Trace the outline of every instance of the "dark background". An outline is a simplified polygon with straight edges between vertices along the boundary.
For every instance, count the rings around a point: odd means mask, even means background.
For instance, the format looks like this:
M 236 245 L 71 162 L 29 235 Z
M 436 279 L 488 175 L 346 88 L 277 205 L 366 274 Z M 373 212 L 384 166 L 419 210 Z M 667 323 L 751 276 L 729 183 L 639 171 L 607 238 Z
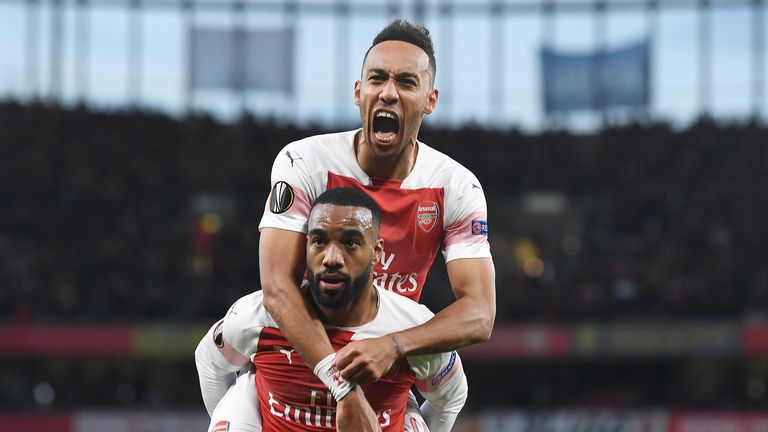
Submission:
M 471 391 L 467 413 L 479 413 L 491 408 L 538 409 L 576 408 L 767 411 L 768 357 L 742 348 L 742 335 L 712 351 L 698 352 L 679 341 L 632 356 L 610 347 L 593 356 L 581 355 L 576 330 L 581 325 L 661 325 L 658 339 L 674 337 L 664 333 L 664 323 L 735 326 L 764 322 L 768 306 L 768 267 L 765 263 L 768 168 L 768 129 L 756 124 L 719 124 L 703 119 L 684 131 L 662 124 L 629 125 L 584 136 L 554 131 L 535 135 L 468 128 L 424 131 L 420 139 L 455 158 L 479 176 L 488 200 L 490 236 L 497 274 L 497 329 L 516 325 L 559 326 L 571 332 L 572 343 L 565 353 L 498 355 L 511 340 L 492 340 L 485 354 L 465 356 Z M 203 115 L 180 119 L 144 112 L 105 112 L 5 103 L 0 108 L 0 325 L 7 329 L 76 325 L 84 329 L 153 324 L 192 327 L 197 337 L 239 297 L 259 288 L 257 227 L 267 196 L 272 159 L 287 142 L 322 131 L 287 127 L 244 117 L 234 124 L 223 124 Z M 0 406 L 5 412 L 44 413 L 78 410 L 82 407 L 203 411 L 190 346 L 188 355 L 97 355 L 88 353 L 33 353 L 10 344 L 0 355 Z M 423 301 L 437 311 L 452 299 L 440 256 L 424 290 Z M 206 213 L 218 228 L 206 230 L 201 222 Z

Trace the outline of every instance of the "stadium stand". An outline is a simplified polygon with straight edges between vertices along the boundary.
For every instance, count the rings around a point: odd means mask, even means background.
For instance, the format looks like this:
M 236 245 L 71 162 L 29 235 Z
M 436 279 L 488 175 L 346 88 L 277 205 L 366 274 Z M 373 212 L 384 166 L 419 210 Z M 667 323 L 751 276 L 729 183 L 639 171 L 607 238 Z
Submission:
M 705 119 L 681 131 L 663 124 L 624 126 L 585 136 L 556 131 L 535 135 L 474 129 L 426 130 L 420 138 L 450 155 L 478 174 L 488 197 L 491 239 L 497 270 L 498 304 L 497 328 L 493 341 L 465 353 L 471 384 L 470 412 L 496 407 L 648 409 L 661 406 L 684 410 L 765 410 L 768 406 L 768 326 L 768 272 L 763 253 L 768 218 L 768 129 L 758 124 L 719 124 Z M 319 132 L 319 128 L 300 129 L 244 117 L 232 125 L 198 114 L 179 119 L 146 112 L 93 112 L 86 109 L 0 103 L 0 351 L 0 407 L 48 413 L 81 407 L 203 410 L 190 354 L 205 324 L 217 319 L 237 297 L 258 288 L 258 222 L 265 202 L 271 162 L 284 143 Z M 435 309 L 451 300 L 443 264 L 436 263 L 423 299 Z

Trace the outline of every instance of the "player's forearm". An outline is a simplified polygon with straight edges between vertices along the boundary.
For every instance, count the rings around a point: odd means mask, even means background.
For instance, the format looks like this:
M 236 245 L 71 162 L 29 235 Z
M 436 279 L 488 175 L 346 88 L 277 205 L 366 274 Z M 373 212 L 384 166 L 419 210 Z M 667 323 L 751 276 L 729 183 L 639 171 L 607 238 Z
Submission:
M 438 384 L 438 388 L 431 388 L 432 392 L 422 390 L 423 386 L 416 382 L 426 400 L 421 407 L 422 414 L 431 432 L 449 432 L 466 401 L 468 392 L 467 380 L 458 354 L 453 365 L 441 370 L 438 376 L 428 377 L 429 385 L 442 375 L 448 377 Z M 449 373 L 454 370 L 453 376 Z
M 393 334 L 399 343 L 403 355 L 408 356 L 450 351 L 488 340 L 491 334 L 495 316 L 495 305 L 487 305 L 474 299 L 465 297 L 457 300 L 422 325 L 401 331 Z
M 264 304 L 270 314 L 277 323 L 283 334 L 311 369 L 321 360 L 334 352 L 322 325 L 312 310 L 298 286 L 306 266 L 306 236 L 302 233 L 266 228 L 261 233 L 259 252 L 261 283 L 264 295 Z
M 429 321 L 419 326 L 396 333 L 396 340 L 400 346 L 401 355 L 415 355 L 448 351 L 488 340 L 491 334 L 496 312 L 495 293 L 495 272 L 492 259 L 456 259 L 447 263 L 447 269 L 452 289 L 456 297 L 456 301 L 438 313 Z
M 334 351 L 322 324 L 315 314 L 305 296 L 301 294 L 300 288 L 293 283 L 283 281 L 272 285 L 268 283 L 263 285 L 265 306 L 282 331 L 288 341 L 311 369 L 321 360 Z

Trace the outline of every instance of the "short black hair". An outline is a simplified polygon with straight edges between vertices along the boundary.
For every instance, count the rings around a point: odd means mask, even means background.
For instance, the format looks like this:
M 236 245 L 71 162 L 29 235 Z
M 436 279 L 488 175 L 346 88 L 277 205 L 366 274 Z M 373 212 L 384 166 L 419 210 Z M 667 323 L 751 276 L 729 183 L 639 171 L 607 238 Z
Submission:
M 406 42 L 415 45 L 423 50 L 428 55 L 429 63 L 429 67 L 431 72 L 432 84 L 434 84 L 436 73 L 436 63 L 433 44 L 429 30 L 423 24 L 414 24 L 402 18 L 397 18 L 389 24 L 377 34 L 364 57 L 363 64 L 367 58 L 368 54 L 373 47 L 382 42 L 393 40 Z
M 318 196 L 313 203 L 310 212 L 318 205 L 325 204 L 365 208 L 370 210 L 373 218 L 374 232 L 378 232 L 381 221 L 381 210 L 379 205 L 367 194 L 357 189 L 344 187 L 327 190 Z

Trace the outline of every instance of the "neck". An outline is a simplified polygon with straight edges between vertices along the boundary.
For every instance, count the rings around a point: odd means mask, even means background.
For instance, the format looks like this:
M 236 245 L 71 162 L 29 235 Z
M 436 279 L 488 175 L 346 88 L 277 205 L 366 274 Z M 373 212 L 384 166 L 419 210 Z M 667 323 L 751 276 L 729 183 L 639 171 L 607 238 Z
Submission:
M 394 180 L 403 180 L 410 174 L 414 167 L 418 151 L 417 144 L 415 138 L 411 141 L 407 143 L 401 152 L 397 156 L 389 158 L 375 156 L 371 151 L 369 144 L 365 140 L 364 134 L 360 131 L 356 136 L 355 141 L 355 149 L 358 162 L 363 171 L 370 177 L 380 178 Z
M 327 324 L 340 327 L 353 327 L 365 324 L 373 320 L 376 315 L 378 308 L 378 293 L 371 283 L 356 300 L 349 304 L 343 307 L 334 309 L 325 307 L 316 303 L 318 308 L 322 315 L 322 321 Z

